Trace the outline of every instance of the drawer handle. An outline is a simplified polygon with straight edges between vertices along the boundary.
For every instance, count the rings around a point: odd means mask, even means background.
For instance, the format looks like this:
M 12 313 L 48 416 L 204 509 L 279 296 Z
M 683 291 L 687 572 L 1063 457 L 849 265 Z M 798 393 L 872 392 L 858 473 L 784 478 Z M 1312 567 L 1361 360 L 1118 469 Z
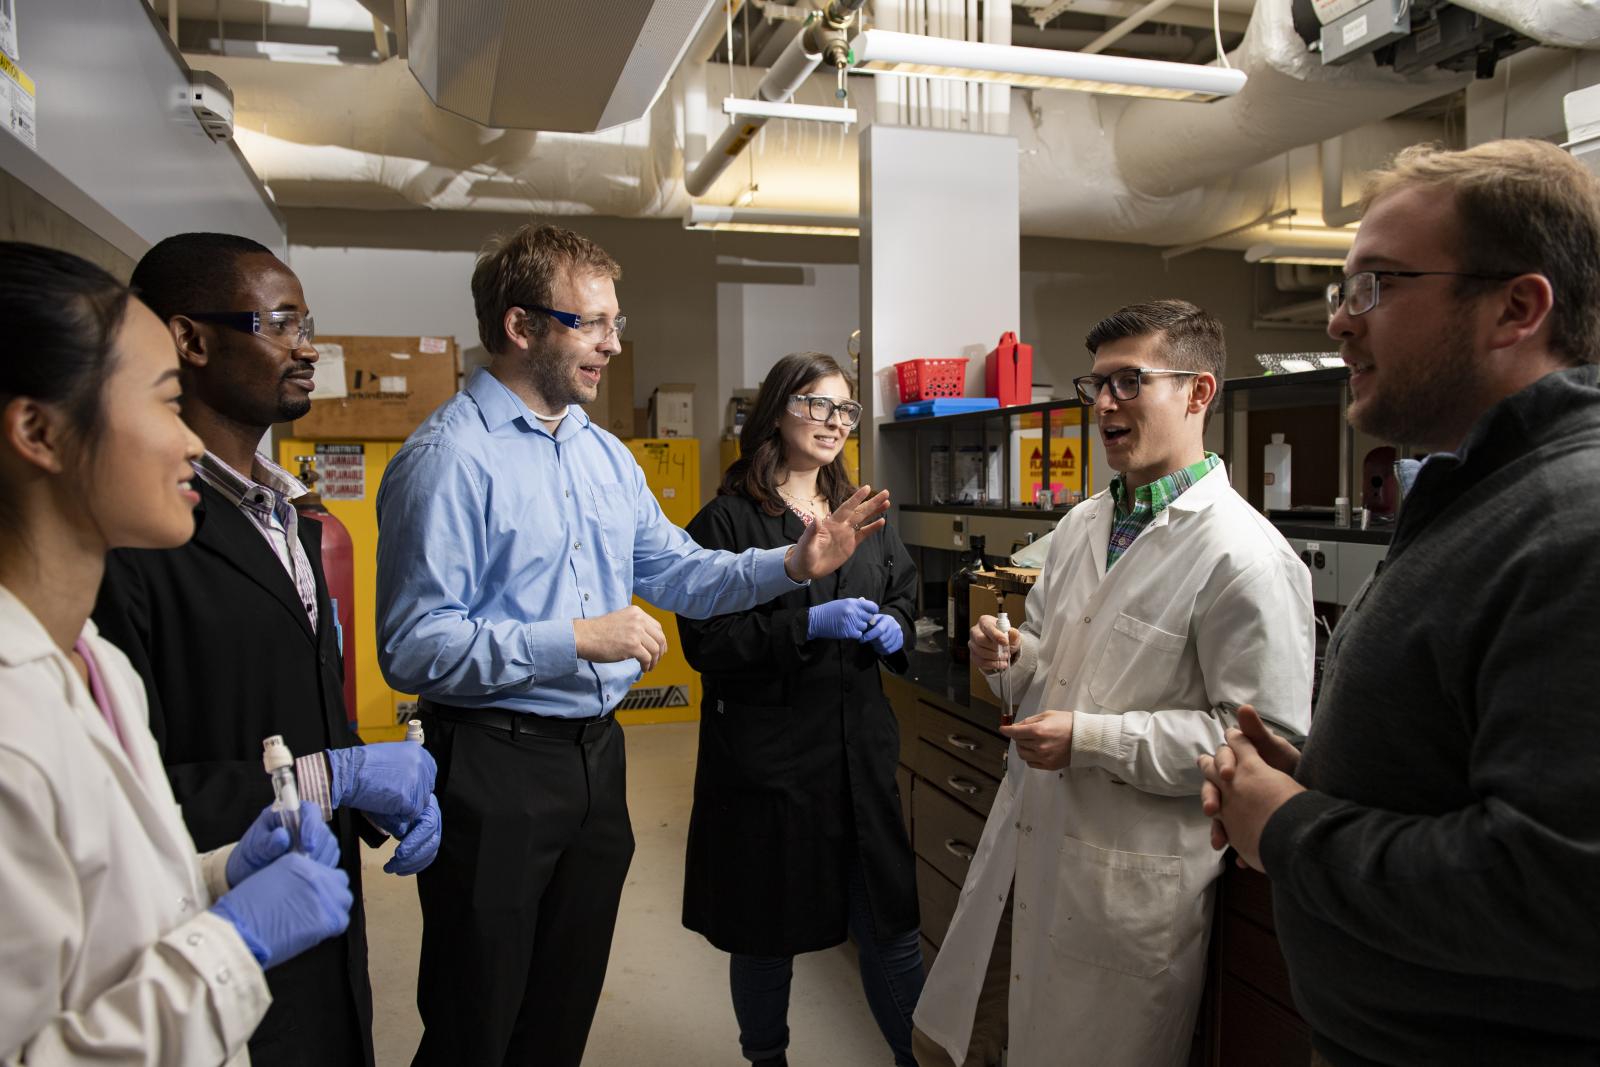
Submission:
M 945 849 L 950 853 L 963 861 L 969 862 L 975 857 L 975 850 L 970 846 L 956 839 L 945 839 L 944 844 Z
M 952 733 L 947 735 L 946 739 L 949 744 L 955 747 L 963 749 L 970 752 L 976 752 L 979 747 L 978 743 L 961 735 Z
M 976 796 L 980 791 L 980 786 L 968 780 L 953 775 L 946 778 L 947 783 L 951 788 L 965 793 L 969 795 Z

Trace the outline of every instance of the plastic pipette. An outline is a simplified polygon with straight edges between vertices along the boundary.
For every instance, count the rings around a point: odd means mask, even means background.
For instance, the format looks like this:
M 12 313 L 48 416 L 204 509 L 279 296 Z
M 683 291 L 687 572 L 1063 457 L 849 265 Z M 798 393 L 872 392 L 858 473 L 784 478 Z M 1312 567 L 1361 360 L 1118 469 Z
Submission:
M 270 776 L 274 794 L 273 808 L 278 814 L 280 823 L 288 832 L 292 848 L 298 851 L 305 851 L 300 832 L 300 804 L 292 754 L 280 735 L 273 735 L 263 740 L 263 766 Z

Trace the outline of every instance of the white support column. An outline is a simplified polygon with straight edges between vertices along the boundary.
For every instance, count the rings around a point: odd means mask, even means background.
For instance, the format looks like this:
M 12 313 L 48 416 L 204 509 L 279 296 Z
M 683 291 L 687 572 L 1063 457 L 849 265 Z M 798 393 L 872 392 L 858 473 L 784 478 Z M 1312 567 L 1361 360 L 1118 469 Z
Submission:
M 894 363 L 911 358 L 968 356 L 967 396 L 983 394 L 983 358 L 1004 332 L 1020 326 L 1018 142 L 1010 136 L 874 125 L 861 134 L 861 394 L 866 410 L 862 431 L 862 478 L 872 485 L 898 487 L 900 501 L 913 492 L 910 456 L 880 459 L 877 425 L 892 418 L 895 401 Z

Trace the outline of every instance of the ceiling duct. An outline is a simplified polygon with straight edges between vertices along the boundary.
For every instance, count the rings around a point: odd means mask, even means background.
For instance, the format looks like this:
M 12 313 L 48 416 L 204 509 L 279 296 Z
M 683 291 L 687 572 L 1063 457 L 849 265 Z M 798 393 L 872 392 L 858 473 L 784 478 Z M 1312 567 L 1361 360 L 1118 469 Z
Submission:
M 540 3 L 514 3 L 509 0 L 406 0 L 409 68 L 433 102 L 451 112 L 493 128 L 593 133 L 642 118 L 657 99 L 711 7 L 711 0 L 544 0 Z

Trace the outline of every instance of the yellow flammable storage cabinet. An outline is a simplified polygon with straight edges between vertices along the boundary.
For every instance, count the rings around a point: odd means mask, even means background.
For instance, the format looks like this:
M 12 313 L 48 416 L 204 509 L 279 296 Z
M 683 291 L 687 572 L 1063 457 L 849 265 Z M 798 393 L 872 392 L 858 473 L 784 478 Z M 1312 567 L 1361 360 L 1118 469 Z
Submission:
M 292 438 L 279 441 L 279 464 L 293 473 L 301 470 L 300 456 L 314 456 L 318 477 L 315 487 L 328 511 L 343 523 L 351 538 L 356 611 L 353 618 L 356 674 L 356 718 L 359 735 L 367 742 L 404 740 L 404 722 L 415 713 L 416 696 L 397 693 L 388 687 L 378 666 L 374 628 L 377 536 L 376 499 L 382 474 L 404 442 L 391 440 L 326 441 Z
M 373 618 L 375 598 L 377 537 L 376 498 L 386 466 L 404 443 L 400 441 L 315 441 L 293 438 L 279 441 L 279 463 L 292 472 L 300 471 L 299 456 L 315 456 L 318 478 L 316 487 L 329 511 L 345 525 L 351 537 L 357 611 L 353 623 L 357 682 L 357 721 L 360 735 L 368 742 L 404 739 L 404 722 L 415 714 L 416 695 L 398 693 L 388 687 L 378 666 Z M 657 667 L 636 683 L 618 709 L 618 720 L 626 724 L 697 721 L 702 682 L 684 657 L 673 614 L 635 598 L 634 602 L 658 620 L 666 633 L 669 650 Z M 647 481 L 669 520 L 682 528 L 699 509 L 699 448 L 696 438 L 626 440 L 645 473 Z
M 655 618 L 665 630 L 668 650 L 654 670 L 648 672 L 634 685 L 617 709 L 616 718 L 625 725 L 693 721 L 698 720 L 702 689 L 700 677 L 690 666 L 684 654 L 674 614 L 635 598 L 633 602 Z M 681 528 L 687 526 L 700 508 L 700 463 L 698 438 L 642 438 L 623 441 L 634 455 L 667 519 Z

